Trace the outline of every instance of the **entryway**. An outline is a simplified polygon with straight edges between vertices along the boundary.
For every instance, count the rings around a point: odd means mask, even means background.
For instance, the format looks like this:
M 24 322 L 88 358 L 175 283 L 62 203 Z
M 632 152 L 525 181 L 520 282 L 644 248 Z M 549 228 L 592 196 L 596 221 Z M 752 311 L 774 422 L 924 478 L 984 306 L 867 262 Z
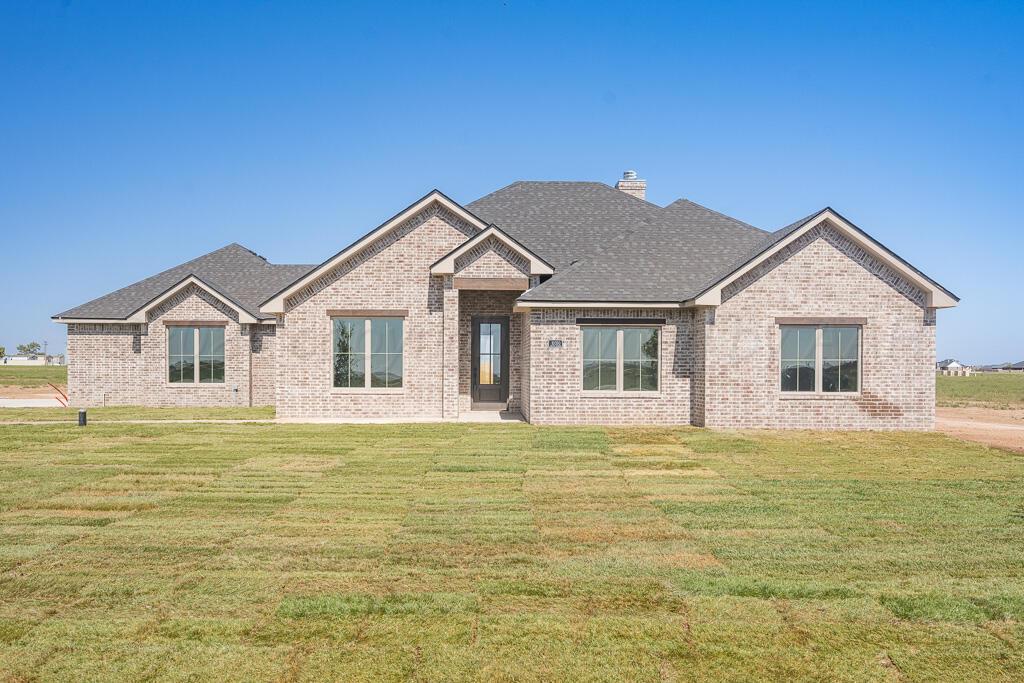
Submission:
M 501 410 L 505 408 L 509 395 L 509 316 L 472 316 L 472 350 L 471 395 L 474 410 Z

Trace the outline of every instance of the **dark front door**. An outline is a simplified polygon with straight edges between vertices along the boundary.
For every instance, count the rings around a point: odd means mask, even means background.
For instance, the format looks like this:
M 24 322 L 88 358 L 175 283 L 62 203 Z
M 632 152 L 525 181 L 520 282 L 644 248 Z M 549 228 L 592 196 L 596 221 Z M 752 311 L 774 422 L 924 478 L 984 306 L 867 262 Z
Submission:
M 472 324 L 472 398 L 475 403 L 507 402 L 509 390 L 509 316 L 473 316 Z

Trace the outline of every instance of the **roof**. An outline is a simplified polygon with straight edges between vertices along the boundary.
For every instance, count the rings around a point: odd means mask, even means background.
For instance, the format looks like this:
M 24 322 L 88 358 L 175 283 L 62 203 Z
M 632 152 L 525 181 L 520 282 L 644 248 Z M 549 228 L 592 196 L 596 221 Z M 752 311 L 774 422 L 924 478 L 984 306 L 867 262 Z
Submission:
M 663 208 L 600 182 L 517 181 L 463 207 L 435 189 L 319 265 L 276 265 L 235 243 L 53 317 L 125 320 L 192 277 L 253 318 L 267 320 L 284 311 L 286 298 L 337 264 L 357 254 L 429 204 L 438 203 L 459 215 L 475 231 L 466 244 L 486 232 L 498 235 L 537 263 L 536 273 L 547 279 L 518 298 L 523 305 L 590 303 L 718 305 L 722 288 L 816 225 L 828 221 L 927 292 L 930 306 L 955 306 L 956 297 L 827 206 L 771 233 L 682 198 Z
M 655 212 L 656 218 L 628 233 L 595 247 L 591 254 L 522 296 L 522 301 L 593 301 L 680 302 L 691 297 L 694 292 L 733 263 L 737 256 L 764 240 L 767 233 L 741 221 L 728 217 L 688 200 L 683 199 Z
M 660 207 L 598 182 L 518 181 L 466 205 L 467 209 L 488 223 L 495 224 L 530 250 L 544 258 L 558 270 L 566 267 L 611 241 L 618 240 L 658 222 L 662 211 Z
M 939 369 L 948 367 L 953 364 L 962 365 L 955 359 L 944 359 L 936 364 Z
M 76 307 L 52 316 L 57 319 L 125 319 L 190 277 L 197 278 L 257 319 L 267 319 L 275 316 L 259 313 L 259 305 L 265 298 L 310 270 L 314 266 L 273 264 L 236 242 Z

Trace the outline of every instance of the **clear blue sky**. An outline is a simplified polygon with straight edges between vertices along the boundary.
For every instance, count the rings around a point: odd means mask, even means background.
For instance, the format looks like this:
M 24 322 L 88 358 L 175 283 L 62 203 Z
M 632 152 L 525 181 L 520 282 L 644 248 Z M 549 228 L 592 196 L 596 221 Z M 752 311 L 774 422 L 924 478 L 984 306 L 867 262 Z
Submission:
M 960 308 L 939 312 L 938 354 L 973 362 L 1024 361 L 1024 317 L 1020 300 L 1024 250 L 1024 222 L 1017 207 L 1024 185 L 1024 2 L 794 3 L 521 2 L 421 3 L 165 2 L 5 0 L 0 12 L 0 346 L 45 338 L 56 351 L 65 347 L 64 329 L 48 316 L 236 240 L 275 262 L 319 262 L 435 186 L 464 203 L 517 179 L 615 180 L 628 167 L 649 180 L 649 199 L 662 205 L 682 196 L 771 230 L 829 204 L 963 298 Z

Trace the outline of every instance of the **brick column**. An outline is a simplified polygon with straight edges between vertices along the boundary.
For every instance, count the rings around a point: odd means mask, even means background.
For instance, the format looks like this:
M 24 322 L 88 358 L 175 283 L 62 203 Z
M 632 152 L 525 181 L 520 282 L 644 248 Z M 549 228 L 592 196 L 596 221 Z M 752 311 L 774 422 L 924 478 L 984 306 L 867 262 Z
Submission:
M 443 288 L 443 336 L 442 340 L 443 354 L 442 401 L 442 417 L 446 419 L 454 419 L 458 417 L 459 365 L 459 291 L 453 287 L 453 276 L 445 276 Z

